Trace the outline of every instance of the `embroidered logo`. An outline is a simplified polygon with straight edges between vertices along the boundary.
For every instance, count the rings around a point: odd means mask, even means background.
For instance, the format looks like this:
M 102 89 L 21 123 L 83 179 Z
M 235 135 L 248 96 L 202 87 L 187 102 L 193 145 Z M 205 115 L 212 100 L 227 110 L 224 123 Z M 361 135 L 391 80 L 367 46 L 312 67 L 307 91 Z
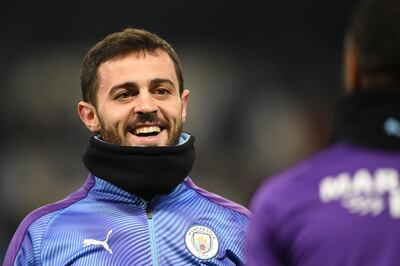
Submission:
M 185 235 L 185 243 L 188 250 L 196 257 L 203 260 L 213 258 L 217 254 L 219 245 L 218 239 L 215 233 L 209 228 L 205 226 L 197 225 L 192 225 L 187 231 Z
M 347 209 L 351 213 L 355 213 L 361 215 L 369 215 L 376 216 L 380 214 L 383 210 L 387 209 L 391 217 L 395 219 L 400 219 L 400 189 L 399 174 L 396 169 L 388 168 L 378 168 L 372 173 L 367 169 L 359 169 L 352 175 L 347 172 L 341 173 L 335 176 L 329 176 L 322 179 L 319 185 L 319 195 L 321 202 L 326 203 L 334 201 L 340 201 L 342 206 Z
M 92 245 L 96 246 L 99 245 L 103 246 L 104 250 L 105 249 L 111 254 L 113 253 L 109 246 L 107 242 L 108 242 L 109 236 L 111 235 L 112 231 L 113 230 L 109 230 L 109 232 L 108 232 L 105 240 L 103 241 L 101 241 L 93 239 L 85 239 L 83 242 L 83 247 L 89 246 Z

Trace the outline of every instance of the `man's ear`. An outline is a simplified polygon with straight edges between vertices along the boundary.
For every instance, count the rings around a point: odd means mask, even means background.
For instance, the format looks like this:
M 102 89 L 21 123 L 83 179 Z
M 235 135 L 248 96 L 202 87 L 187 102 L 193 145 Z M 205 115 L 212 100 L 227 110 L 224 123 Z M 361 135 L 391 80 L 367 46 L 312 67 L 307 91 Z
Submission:
M 344 81 L 347 93 L 354 93 L 356 89 L 361 89 L 360 78 L 360 73 L 359 64 L 355 48 L 351 41 L 348 40 L 345 47 L 344 62 Z
M 187 111 L 189 99 L 189 91 L 190 90 L 186 89 L 182 92 L 181 98 L 182 102 L 182 112 L 181 114 L 182 118 L 182 122 L 185 122 L 187 114 Z
M 85 125 L 91 132 L 96 133 L 100 132 L 101 126 L 99 122 L 99 121 L 95 107 L 91 104 L 87 102 L 83 101 L 78 102 L 77 110 L 80 118 Z

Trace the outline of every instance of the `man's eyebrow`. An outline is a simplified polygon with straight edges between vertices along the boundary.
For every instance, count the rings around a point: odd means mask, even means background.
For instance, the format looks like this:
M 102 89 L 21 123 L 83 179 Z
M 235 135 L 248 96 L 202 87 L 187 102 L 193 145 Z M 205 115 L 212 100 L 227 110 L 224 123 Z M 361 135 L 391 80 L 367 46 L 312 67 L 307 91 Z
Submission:
M 119 84 L 118 84 L 114 86 L 110 89 L 109 94 L 113 94 L 114 92 L 115 91 L 122 88 L 131 90 L 138 89 L 139 87 L 137 83 L 133 82 L 127 82 Z
M 167 83 L 175 87 L 175 85 L 171 80 L 167 79 L 166 79 L 156 78 L 158 79 L 154 79 L 150 81 L 150 87 L 161 84 L 162 83 Z

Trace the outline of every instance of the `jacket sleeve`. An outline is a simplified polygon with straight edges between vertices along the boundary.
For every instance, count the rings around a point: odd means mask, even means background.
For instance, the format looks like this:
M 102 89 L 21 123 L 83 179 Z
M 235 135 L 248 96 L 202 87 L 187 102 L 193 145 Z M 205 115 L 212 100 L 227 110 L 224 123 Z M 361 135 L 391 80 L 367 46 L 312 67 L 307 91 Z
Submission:
M 233 223 L 230 238 L 230 242 L 231 249 L 226 250 L 226 255 L 229 259 L 231 261 L 236 265 L 244 265 L 247 256 L 246 253 L 247 252 L 246 247 L 246 235 L 248 234 L 249 224 L 249 220 L 250 212 L 245 215 L 236 213 L 235 218 L 235 223 Z
M 34 246 L 30 232 L 27 230 L 22 236 L 19 229 L 18 229 L 8 247 L 4 261 L 2 266 L 10 266 L 15 265 L 13 266 L 28 265 L 39 265 L 39 262 L 35 262 L 34 255 Z
M 46 230 L 49 220 L 53 217 L 53 213 L 43 215 L 34 212 L 30 214 L 22 221 L 14 235 L 8 247 L 4 261 L 2 266 L 38 265 L 42 264 L 41 258 L 41 254 L 42 240 Z

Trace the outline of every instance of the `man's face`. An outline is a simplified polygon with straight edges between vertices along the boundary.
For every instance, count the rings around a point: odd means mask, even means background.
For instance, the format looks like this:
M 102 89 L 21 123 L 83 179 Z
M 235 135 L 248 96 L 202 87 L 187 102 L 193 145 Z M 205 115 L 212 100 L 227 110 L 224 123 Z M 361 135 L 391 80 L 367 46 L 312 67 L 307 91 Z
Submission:
M 156 49 L 156 54 L 148 53 L 133 53 L 123 57 L 104 62 L 98 69 L 99 87 L 97 93 L 97 105 L 94 116 L 97 117 L 101 136 L 109 143 L 128 146 L 159 146 L 174 145 L 178 143 L 179 138 L 186 115 L 189 91 L 185 90 L 180 96 L 178 82 L 173 62 L 166 52 Z

